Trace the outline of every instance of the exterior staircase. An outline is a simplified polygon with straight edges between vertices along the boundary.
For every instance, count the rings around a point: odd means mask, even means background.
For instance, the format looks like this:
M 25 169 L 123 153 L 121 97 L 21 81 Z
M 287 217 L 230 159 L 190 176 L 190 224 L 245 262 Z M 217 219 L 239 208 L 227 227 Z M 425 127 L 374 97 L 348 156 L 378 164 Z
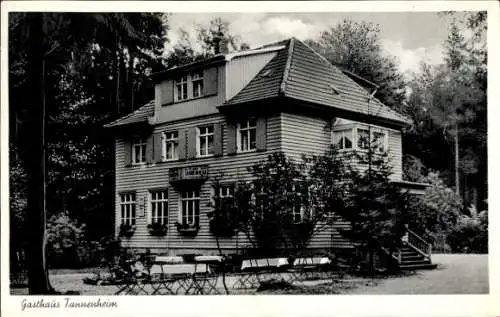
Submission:
M 426 256 L 407 243 L 404 243 L 403 247 L 400 250 L 401 258 L 400 256 L 399 267 L 402 270 L 429 269 L 434 269 L 437 265 L 432 263 L 430 255 Z
M 437 265 L 432 263 L 431 257 L 432 253 L 432 244 L 428 242 L 409 229 L 408 229 L 406 234 L 403 238 L 403 246 L 398 250 L 399 251 L 391 256 L 397 261 L 398 267 L 402 270 L 431 269 L 435 269 Z

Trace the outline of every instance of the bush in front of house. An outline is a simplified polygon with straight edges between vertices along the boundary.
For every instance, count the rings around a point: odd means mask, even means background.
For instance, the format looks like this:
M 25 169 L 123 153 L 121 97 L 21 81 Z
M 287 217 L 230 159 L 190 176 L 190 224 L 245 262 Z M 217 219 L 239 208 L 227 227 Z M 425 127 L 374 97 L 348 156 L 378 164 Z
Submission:
M 422 196 L 412 197 L 408 205 L 410 221 L 409 224 L 410 228 L 418 234 L 433 243 L 443 245 L 446 238 L 456 225 L 463 206 L 461 197 L 451 188 L 445 185 L 444 181 L 440 177 L 438 173 L 431 172 L 422 180 L 430 185 Z
M 480 212 L 477 211 L 476 207 L 472 205 L 468 209 L 468 213 L 460 215 L 457 223 L 448 236 L 447 241 L 453 252 L 468 253 L 488 253 L 488 211 L 484 210 Z

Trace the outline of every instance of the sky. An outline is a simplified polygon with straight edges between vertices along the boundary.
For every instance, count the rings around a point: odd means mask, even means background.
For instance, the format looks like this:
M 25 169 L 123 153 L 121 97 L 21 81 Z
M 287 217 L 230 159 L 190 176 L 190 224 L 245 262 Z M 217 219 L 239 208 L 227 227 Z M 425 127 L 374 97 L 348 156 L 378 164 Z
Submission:
M 400 69 L 405 73 L 410 73 L 418 70 L 420 62 L 424 61 L 434 65 L 443 61 L 443 43 L 446 39 L 448 30 L 448 20 L 434 12 L 358 12 L 344 13 L 340 12 L 304 13 L 263 13 L 173 13 L 169 19 L 170 28 L 168 36 L 171 41 L 169 45 L 174 45 L 178 37 L 178 31 L 181 27 L 194 36 L 197 25 L 209 25 L 210 20 L 220 17 L 230 22 L 230 28 L 233 34 L 241 36 L 242 40 L 254 47 L 294 36 L 302 40 L 319 38 L 320 32 L 337 24 L 346 18 L 358 21 L 367 21 L 379 25 L 382 46 L 387 53 L 396 57 L 400 63 Z

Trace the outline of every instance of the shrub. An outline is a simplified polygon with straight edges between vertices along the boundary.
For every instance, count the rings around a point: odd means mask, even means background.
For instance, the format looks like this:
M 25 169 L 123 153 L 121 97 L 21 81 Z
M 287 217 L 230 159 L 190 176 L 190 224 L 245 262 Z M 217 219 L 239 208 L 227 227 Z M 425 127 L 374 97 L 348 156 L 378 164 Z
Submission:
M 61 213 L 51 217 L 48 222 L 47 227 L 47 257 L 49 265 L 53 267 L 74 267 L 81 266 L 82 258 L 86 256 L 87 251 L 89 247 L 85 240 L 85 225 L 79 225 L 65 213 Z
M 412 197 L 408 203 L 409 214 L 410 220 L 409 224 L 411 229 L 432 242 L 442 244 L 444 239 L 456 225 L 459 216 L 462 209 L 462 201 L 459 195 L 452 189 L 446 186 L 437 173 L 429 173 L 424 180 L 431 185 L 426 190 L 423 196 Z
M 453 252 L 476 253 L 488 253 L 488 214 L 487 210 L 478 212 L 475 206 L 471 205 L 468 209 L 468 214 L 464 214 L 459 217 L 457 225 L 453 229 L 448 236 L 447 240 Z

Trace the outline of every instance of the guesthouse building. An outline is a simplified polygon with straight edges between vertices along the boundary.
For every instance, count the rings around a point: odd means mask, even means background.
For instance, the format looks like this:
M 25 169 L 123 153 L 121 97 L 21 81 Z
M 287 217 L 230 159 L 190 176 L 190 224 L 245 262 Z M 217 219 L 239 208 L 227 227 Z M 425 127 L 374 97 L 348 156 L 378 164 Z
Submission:
M 213 192 L 212 180 L 217 178 L 223 186 L 221 195 L 230 194 L 232 183 L 251 178 L 247 167 L 264 160 L 272 152 L 282 152 L 291 157 L 299 157 L 304 153 L 324 153 L 332 143 L 338 145 L 341 151 L 366 150 L 370 137 L 379 140 L 379 149 L 389 154 L 393 173 L 390 178 L 414 191 L 423 189 L 417 185 L 402 181 L 402 129 L 410 123 L 407 119 L 372 96 L 373 91 L 364 86 L 361 79 L 336 67 L 300 40 L 293 38 L 254 49 L 218 55 L 208 59 L 173 68 L 155 74 L 155 99 L 133 112 L 105 126 L 115 135 L 115 232 L 124 236 L 121 240 L 124 247 L 174 255 L 185 254 L 214 254 L 218 252 L 216 240 L 209 230 L 209 214 Z M 352 245 L 339 234 L 337 228 L 347 224 L 339 223 L 313 237 L 309 247 L 319 249 L 348 248 Z M 227 253 L 233 253 L 246 246 L 245 234 L 238 233 L 232 237 L 220 239 L 220 247 Z M 166 231 L 156 235 L 150 230 L 153 223 L 165 224 Z

